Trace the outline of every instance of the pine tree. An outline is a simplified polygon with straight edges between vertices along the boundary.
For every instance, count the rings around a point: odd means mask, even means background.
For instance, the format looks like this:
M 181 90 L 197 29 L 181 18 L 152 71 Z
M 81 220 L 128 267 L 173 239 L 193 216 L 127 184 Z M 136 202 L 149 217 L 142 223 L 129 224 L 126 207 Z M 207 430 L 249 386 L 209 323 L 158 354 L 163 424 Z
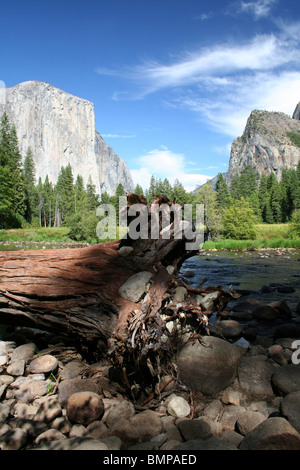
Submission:
M 142 189 L 141 185 L 137 184 L 134 190 L 134 194 L 141 195 L 143 195 L 143 187 Z
M 26 156 L 24 162 L 24 168 L 23 172 L 24 182 L 25 204 L 25 219 L 31 224 L 35 208 L 37 205 L 37 194 L 35 182 L 35 165 L 32 152 L 30 148 L 27 151 Z
M 90 211 L 95 211 L 99 201 L 98 202 L 98 197 L 96 194 L 96 187 L 93 183 L 91 176 L 89 176 L 86 188 L 87 206 L 87 210 Z
M 8 117 L 6 113 L 4 113 L 1 120 L 0 133 L 0 161 L 2 185 L 1 196 L 1 200 L 0 204 L 4 212 L 0 214 L 3 219 L 3 224 L 7 226 L 20 226 L 20 220 L 19 216 L 25 216 L 25 201 L 24 182 L 21 163 L 21 158 L 16 130 L 14 125 L 10 125 Z M 7 213 L 9 209 L 11 213 Z
M 262 221 L 270 224 L 274 222 L 273 217 L 273 215 L 270 204 L 270 196 L 268 186 L 268 180 L 267 176 L 263 173 L 261 176 L 258 194 Z
M 56 195 L 56 199 L 55 210 L 56 216 L 55 218 L 58 225 L 59 226 L 61 222 L 64 223 L 65 219 L 69 216 L 75 213 L 75 195 L 73 177 L 72 169 L 70 163 L 66 167 L 62 167 L 60 172 L 58 178 L 55 190 Z
M 229 191 L 225 180 L 222 174 L 223 173 L 220 173 L 215 187 L 217 200 L 218 205 L 220 208 L 224 208 L 228 206 L 229 200 Z

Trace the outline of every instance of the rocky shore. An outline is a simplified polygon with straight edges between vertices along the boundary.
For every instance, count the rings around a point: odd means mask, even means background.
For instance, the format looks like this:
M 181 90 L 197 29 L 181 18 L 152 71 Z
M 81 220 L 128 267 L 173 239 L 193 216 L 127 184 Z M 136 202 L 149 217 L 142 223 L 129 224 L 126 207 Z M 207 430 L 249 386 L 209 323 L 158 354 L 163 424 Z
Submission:
M 254 450 L 259 449 L 300 450 L 300 317 L 300 305 L 293 312 L 285 301 L 263 303 L 258 299 L 245 296 L 235 301 L 207 330 L 203 337 L 183 345 L 176 358 L 178 377 L 162 376 L 160 384 L 160 396 L 137 408 L 124 389 L 124 384 L 116 379 L 109 361 L 90 363 L 83 357 L 72 342 L 38 330 L 18 328 L 0 341 L 0 448 L 4 450 L 130 450 L 166 451 L 175 450 Z M 213 294 L 204 297 L 207 303 L 213 301 Z M 186 293 L 181 289 L 176 292 L 178 299 Z M 170 321 L 169 329 L 176 328 Z

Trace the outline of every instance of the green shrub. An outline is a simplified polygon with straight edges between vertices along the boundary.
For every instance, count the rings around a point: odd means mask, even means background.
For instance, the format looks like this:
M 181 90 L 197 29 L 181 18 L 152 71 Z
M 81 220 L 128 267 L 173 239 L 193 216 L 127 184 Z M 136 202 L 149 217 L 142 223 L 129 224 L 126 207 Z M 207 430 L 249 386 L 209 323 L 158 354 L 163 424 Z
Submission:
M 239 240 L 252 240 L 256 238 L 257 234 L 255 226 L 257 220 L 254 212 L 250 204 L 243 198 L 237 200 L 232 198 L 231 197 L 229 207 L 224 210 L 222 219 L 223 223 L 223 236 L 228 239 Z
M 68 236 L 72 239 L 78 241 L 85 241 L 90 242 L 97 239 L 96 232 L 96 228 L 99 220 L 93 210 L 92 212 L 85 212 L 77 213 L 67 218 L 66 224 L 69 228 Z
M 300 237 L 300 210 L 298 210 L 293 214 L 291 222 L 291 227 L 290 234 L 291 238 L 295 238 Z

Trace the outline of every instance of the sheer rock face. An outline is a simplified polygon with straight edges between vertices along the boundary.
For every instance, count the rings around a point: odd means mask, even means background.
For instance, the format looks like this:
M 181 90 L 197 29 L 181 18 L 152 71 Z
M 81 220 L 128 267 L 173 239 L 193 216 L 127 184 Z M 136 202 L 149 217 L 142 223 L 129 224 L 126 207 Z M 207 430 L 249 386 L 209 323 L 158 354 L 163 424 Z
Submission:
M 279 181 L 281 178 L 283 168 L 287 168 L 296 169 L 297 165 L 300 160 L 300 147 L 295 144 L 291 139 L 289 133 L 300 135 L 300 103 L 296 109 L 292 118 L 283 113 L 254 110 L 249 117 L 244 132 L 242 136 L 234 140 L 232 144 L 229 166 L 228 170 L 225 176 L 227 183 L 230 184 L 232 177 L 242 171 L 245 165 L 249 165 L 253 167 L 258 171 L 259 175 L 263 173 L 269 174 L 273 172 Z
M 29 146 L 32 150 L 36 166 L 36 176 L 44 180 L 47 173 L 50 180 L 55 183 L 62 166 L 67 166 L 70 162 L 75 180 L 79 173 L 86 184 L 90 175 L 98 193 L 106 191 L 110 194 L 114 193 L 117 186 L 120 182 L 125 189 L 133 190 L 133 182 L 129 169 L 125 163 L 104 141 L 95 129 L 95 123 L 94 106 L 91 102 L 67 93 L 47 83 L 34 81 L 28 81 L 5 89 L 5 93 L 0 102 L 0 116 L 6 111 L 11 122 L 15 124 L 19 141 L 19 145 L 22 156 L 24 159 Z

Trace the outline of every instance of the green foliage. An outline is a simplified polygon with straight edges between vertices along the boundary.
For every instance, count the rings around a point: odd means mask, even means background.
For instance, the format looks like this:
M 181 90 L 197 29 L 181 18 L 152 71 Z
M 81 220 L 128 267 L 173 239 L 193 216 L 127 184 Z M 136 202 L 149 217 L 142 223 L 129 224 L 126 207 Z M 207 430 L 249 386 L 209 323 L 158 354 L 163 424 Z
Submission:
M 25 196 L 23 175 L 21 165 L 21 157 L 18 146 L 18 141 L 15 127 L 9 123 L 7 114 L 4 113 L 1 120 L 0 131 L 0 218 L 0 227 L 3 228 L 13 226 L 17 227 L 20 226 L 20 221 L 18 216 L 24 216 L 25 212 Z
M 222 225 L 221 220 L 222 219 L 217 197 L 217 193 L 213 189 L 212 184 L 206 184 L 199 189 L 196 196 L 195 203 L 198 204 L 203 204 L 204 208 L 204 222 L 205 230 L 209 235 L 213 239 L 217 239 L 222 229 Z
M 293 238 L 299 238 L 300 236 L 300 210 L 298 210 L 293 214 L 291 222 L 291 229 L 290 236 Z
M 295 146 L 300 147 L 300 133 L 291 132 L 287 132 L 287 136 L 289 137 L 291 141 Z
M 89 212 L 84 212 L 76 213 L 67 217 L 66 224 L 69 228 L 68 236 L 72 239 L 78 241 L 85 241 L 90 242 L 97 239 L 96 232 L 96 227 L 99 220 L 96 215 L 97 214 L 93 211 Z
M 255 239 L 257 234 L 255 229 L 256 217 L 254 211 L 249 202 L 243 198 L 237 200 L 232 198 L 230 199 L 230 203 L 228 207 L 224 209 L 222 218 L 223 222 L 223 234 L 224 238 L 229 238 L 237 240 Z

